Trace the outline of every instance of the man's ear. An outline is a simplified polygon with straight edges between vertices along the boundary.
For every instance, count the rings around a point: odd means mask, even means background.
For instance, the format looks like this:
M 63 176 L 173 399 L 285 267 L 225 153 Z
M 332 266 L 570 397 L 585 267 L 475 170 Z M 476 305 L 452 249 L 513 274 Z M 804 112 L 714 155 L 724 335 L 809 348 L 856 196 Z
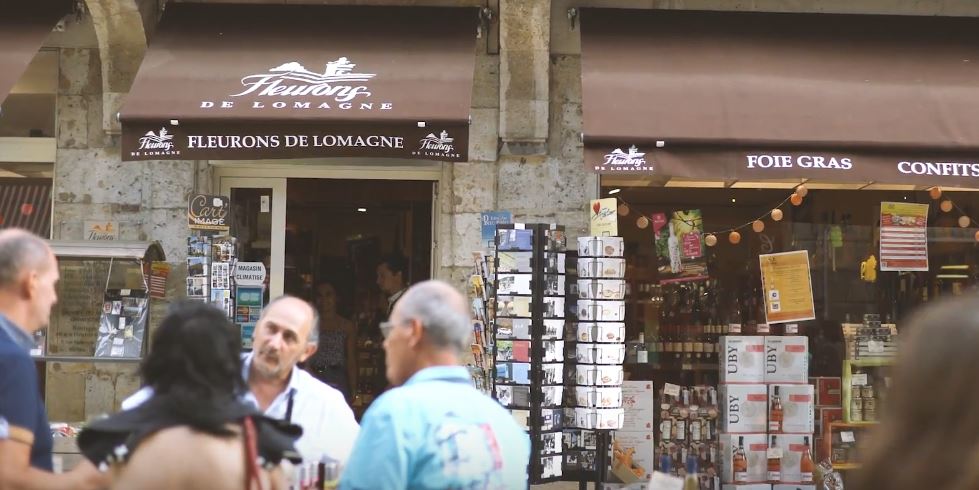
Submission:
M 36 271 L 25 271 L 20 276 L 17 282 L 17 292 L 25 299 L 32 299 L 36 294 L 38 279 L 38 275 Z
M 409 326 L 410 330 L 409 344 L 411 347 L 415 347 L 422 342 L 423 337 L 424 339 L 425 330 L 422 322 L 416 319 L 412 319 Z
M 307 342 L 306 347 L 304 351 L 300 357 L 299 362 L 304 362 L 309 358 L 317 351 L 318 345 L 313 343 Z

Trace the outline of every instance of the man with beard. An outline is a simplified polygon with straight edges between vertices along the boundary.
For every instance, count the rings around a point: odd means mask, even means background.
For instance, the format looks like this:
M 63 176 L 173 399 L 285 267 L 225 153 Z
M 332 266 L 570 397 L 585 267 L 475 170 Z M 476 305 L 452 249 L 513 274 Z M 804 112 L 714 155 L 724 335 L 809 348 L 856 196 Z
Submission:
M 310 357 L 316 351 L 318 340 L 318 319 L 315 309 L 304 301 L 294 297 L 284 296 L 272 301 L 264 310 L 254 332 L 253 351 L 243 356 L 243 376 L 250 391 L 244 395 L 244 400 L 252 403 L 266 416 L 283 420 L 301 426 L 304 433 L 295 445 L 305 461 L 318 461 L 324 456 L 345 465 L 360 429 L 343 395 L 296 366 Z M 149 389 L 145 388 L 122 404 L 124 409 L 132 408 L 152 395 Z

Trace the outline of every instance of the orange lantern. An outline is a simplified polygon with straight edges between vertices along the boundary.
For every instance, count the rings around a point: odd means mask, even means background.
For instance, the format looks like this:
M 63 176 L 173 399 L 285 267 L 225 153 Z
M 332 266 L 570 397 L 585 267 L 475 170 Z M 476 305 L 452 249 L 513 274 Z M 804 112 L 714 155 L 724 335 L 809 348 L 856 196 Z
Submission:
M 940 205 L 940 209 L 944 212 L 949 212 L 953 209 L 953 205 L 952 201 L 948 200 L 943 200 Z
M 790 201 L 792 205 L 797 206 L 801 205 L 802 201 L 803 201 L 803 197 L 797 193 L 793 193 L 790 197 Z
M 756 233 L 760 233 L 764 230 L 765 226 L 764 222 L 760 220 L 755 220 L 752 224 L 752 228 Z
M 713 234 L 707 234 L 705 237 L 705 243 L 708 247 L 712 247 L 716 245 L 717 243 L 717 237 Z
M 783 214 L 782 210 L 776 208 L 771 211 L 771 216 L 774 221 L 781 221 L 783 218 Z
M 729 240 L 731 244 L 736 244 L 740 243 L 741 239 L 741 237 L 740 233 L 736 231 L 732 231 L 729 235 Z
M 942 191 L 940 187 L 936 186 L 929 189 L 929 193 L 930 197 L 934 200 L 936 200 L 940 198 L 942 194 Z

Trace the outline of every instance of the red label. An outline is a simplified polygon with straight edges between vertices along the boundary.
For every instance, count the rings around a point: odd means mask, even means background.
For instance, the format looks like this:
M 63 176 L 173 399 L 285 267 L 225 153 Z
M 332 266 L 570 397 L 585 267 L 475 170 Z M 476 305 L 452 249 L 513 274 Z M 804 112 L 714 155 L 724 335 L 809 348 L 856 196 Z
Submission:
M 789 450 L 793 452 L 802 452 L 804 451 L 806 446 L 803 444 L 790 444 L 789 446 Z
M 769 397 L 765 394 L 750 394 L 745 398 L 749 401 L 762 402 L 767 402 L 768 398 Z
M 788 397 L 790 402 L 803 403 L 809 403 L 812 399 L 811 395 L 804 395 L 792 394 Z
M 749 450 L 753 452 L 763 451 L 767 451 L 768 447 L 768 445 L 764 443 L 760 443 L 758 444 L 749 444 Z
M 764 345 L 758 344 L 750 344 L 746 346 L 746 351 L 749 352 L 756 352 L 763 353 L 764 351 Z
M 796 344 L 794 345 L 786 345 L 785 347 L 785 351 L 788 352 L 798 353 L 802 353 L 806 351 L 806 346 L 804 345 L 800 345 Z

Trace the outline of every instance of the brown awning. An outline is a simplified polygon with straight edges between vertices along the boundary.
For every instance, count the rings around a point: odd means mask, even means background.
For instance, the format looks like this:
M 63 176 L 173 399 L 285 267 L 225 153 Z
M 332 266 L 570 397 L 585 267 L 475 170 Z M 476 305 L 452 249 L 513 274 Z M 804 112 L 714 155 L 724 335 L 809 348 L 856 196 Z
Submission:
M 725 180 L 802 178 L 836 182 L 871 182 L 979 186 L 979 41 L 979 19 L 964 18 L 904 17 L 853 15 L 692 12 L 686 11 L 587 9 L 582 14 L 582 83 L 586 165 L 593 171 L 651 173 L 680 177 Z
M 444 161 L 467 160 L 477 14 L 474 8 L 356 7 L 294 5 L 223 5 L 170 3 L 120 113 L 123 130 L 122 153 L 124 160 L 258 159 L 345 156 L 409 158 Z
M 70 11 L 70 2 L 63 0 L 17 0 L 10 5 L 4 4 L 0 9 L 0 103 L 4 100 L 22 75 L 59 19 Z

